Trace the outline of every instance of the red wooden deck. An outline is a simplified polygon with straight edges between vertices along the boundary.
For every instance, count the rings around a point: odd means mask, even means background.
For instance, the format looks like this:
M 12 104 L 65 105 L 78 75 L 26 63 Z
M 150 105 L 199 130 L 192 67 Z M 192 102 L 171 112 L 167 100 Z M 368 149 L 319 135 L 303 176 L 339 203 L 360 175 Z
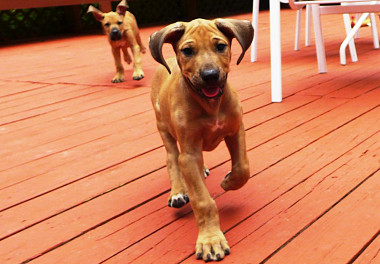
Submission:
M 126 71 L 126 83 L 111 84 L 114 68 L 110 49 L 104 36 L 96 35 L 61 39 L 0 48 L 0 263 L 202 263 L 195 260 L 194 249 L 197 230 L 190 205 L 178 210 L 166 207 L 169 187 L 164 150 L 155 126 L 155 121 L 149 97 L 151 77 L 157 65 L 148 53 L 142 57 L 146 78 L 140 81 L 132 81 L 130 66 Z M 204 156 L 212 174 L 207 180 L 207 185 L 219 208 L 222 226 L 232 250 L 225 263 L 380 263 L 380 51 L 373 49 L 369 28 L 363 28 L 360 39 L 356 40 L 359 62 L 340 66 L 338 48 L 344 37 L 342 16 L 323 16 L 327 56 L 328 74 L 318 74 L 314 47 L 303 47 L 297 52 L 293 51 L 295 11 L 283 10 L 282 22 L 284 102 L 274 104 L 270 102 L 269 12 L 260 12 L 259 62 L 249 63 L 249 51 L 240 66 L 233 65 L 229 80 L 238 91 L 243 107 L 252 177 L 243 189 L 226 193 L 218 185 L 229 168 L 228 153 L 224 144 Z M 160 27 L 141 29 L 143 41 L 147 42 L 150 34 Z M 240 49 L 234 41 L 233 62 L 237 59 Z M 237 16 L 250 20 L 250 14 Z M 164 53 L 171 53 L 169 46 Z

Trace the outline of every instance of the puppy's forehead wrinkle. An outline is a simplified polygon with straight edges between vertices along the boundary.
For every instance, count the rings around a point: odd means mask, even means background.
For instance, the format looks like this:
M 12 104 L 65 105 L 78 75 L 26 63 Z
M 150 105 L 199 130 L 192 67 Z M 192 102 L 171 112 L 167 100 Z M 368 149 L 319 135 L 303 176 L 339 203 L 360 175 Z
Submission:
M 115 12 L 110 12 L 112 13 L 108 13 L 104 15 L 104 20 L 107 22 L 111 23 L 115 23 L 123 19 L 122 18 L 119 14 L 118 14 Z
M 202 39 L 207 35 L 212 36 L 219 36 L 223 34 L 219 31 L 214 23 L 210 23 L 210 21 L 199 19 L 192 21 L 187 24 L 186 29 L 184 34 L 184 38 L 195 36 Z

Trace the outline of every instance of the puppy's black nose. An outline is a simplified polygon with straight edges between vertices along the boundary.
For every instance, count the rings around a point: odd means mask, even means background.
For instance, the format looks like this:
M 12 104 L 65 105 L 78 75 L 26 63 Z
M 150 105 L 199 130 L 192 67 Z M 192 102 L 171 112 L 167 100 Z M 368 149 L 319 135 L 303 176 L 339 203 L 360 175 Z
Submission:
M 209 68 L 201 71 L 200 75 L 203 81 L 207 82 L 218 81 L 219 79 L 220 72 L 218 68 Z

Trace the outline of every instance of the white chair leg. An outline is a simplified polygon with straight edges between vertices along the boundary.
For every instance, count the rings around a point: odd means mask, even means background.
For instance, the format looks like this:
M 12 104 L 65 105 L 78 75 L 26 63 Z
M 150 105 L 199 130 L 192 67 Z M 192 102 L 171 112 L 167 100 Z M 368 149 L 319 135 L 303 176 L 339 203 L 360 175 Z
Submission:
M 299 50 L 300 35 L 301 25 L 302 13 L 302 9 L 298 9 L 297 12 L 296 24 L 295 35 L 295 43 L 294 50 L 297 51 Z
M 346 48 L 350 40 L 353 38 L 360 28 L 365 19 L 368 17 L 369 13 L 363 13 L 360 18 L 355 25 L 350 31 L 343 42 L 340 47 L 340 56 L 341 64 L 344 65 L 346 64 L 345 52 L 345 48 Z
M 370 13 L 371 29 L 372 29 L 373 41 L 374 47 L 375 49 L 379 49 L 379 41 L 377 29 L 375 15 L 374 13 Z
M 258 28 L 259 10 L 259 4 L 260 0 L 253 0 L 253 4 L 252 21 L 252 25 L 254 29 L 254 36 L 251 47 L 251 62 L 253 62 L 257 61 L 258 37 Z
M 310 46 L 310 42 L 311 36 L 310 31 L 311 33 L 311 7 L 310 5 L 306 5 L 306 15 L 305 32 L 305 46 Z
M 282 102 L 282 76 L 281 67 L 281 39 L 280 6 L 280 0 L 269 0 L 270 8 L 270 39 L 271 61 L 271 90 L 272 102 Z
M 349 48 L 352 62 L 357 62 L 358 60 L 354 40 L 352 37 L 349 42 Z M 347 35 L 351 30 L 351 24 L 350 15 L 348 14 L 343 14 L 343 18 L 346 32 Z M 346 64 L 346 59 L 344 55 L 344 59 L 342 56 L 341 59 L 341 64 L 344 65 Z
M 324 42 L 322 34 L 321 24 L 320 15 L 320 8 L 319 4 L 311 4 L 312 8 L 312 12 L 314 29 L 316 46 L 317 59 L 318 63 L 318 68 L 320 73 L 325 73 L 327 72 L 326 61 L 326 57 L 325 53 Z

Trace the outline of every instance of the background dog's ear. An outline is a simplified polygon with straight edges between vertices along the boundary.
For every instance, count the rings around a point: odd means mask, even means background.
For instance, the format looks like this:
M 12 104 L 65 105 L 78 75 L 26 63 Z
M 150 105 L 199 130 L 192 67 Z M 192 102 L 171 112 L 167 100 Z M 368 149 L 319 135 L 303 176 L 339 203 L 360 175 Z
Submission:
M 88 9 L 87 13 L 92 13 L 94 15 L 95 19 L 101 22 L 102 20 L 103 22 L 104 16 L 103 12 L 102 12 L 93 6 L 91 4 Z
M 248 49 L 252 42 L 254 34 L 254 30 L 250 21 L 245 20 L 229 19 L 215 19 L 215 23 L 218 29 L 224 34 L 231 40 L 235 37 L 241 46 L 242 48 L 242 52 L 238 59 L 237 64 L 239 64 L 243 58 L 246 51 Z
M 124 16 L 125 14 L 125 13 L 129 7 L 126 1 L 127 0 L 122 0 L 117 6 L 116 11 L 118 14 Z
M 162 47 L 164 43 L 168 43 L 172 44 L 175 50 L 175 45 L 184 33 L 185 29 L 185 25 L 181 22 L 177 22 L 166 27 L 154 33 L 150 37 L 149 42 L 149 46 L 152 56 L 156 61 L 165 66 L 169 73 L 171 73 L 170 69 L 162 55 Z

